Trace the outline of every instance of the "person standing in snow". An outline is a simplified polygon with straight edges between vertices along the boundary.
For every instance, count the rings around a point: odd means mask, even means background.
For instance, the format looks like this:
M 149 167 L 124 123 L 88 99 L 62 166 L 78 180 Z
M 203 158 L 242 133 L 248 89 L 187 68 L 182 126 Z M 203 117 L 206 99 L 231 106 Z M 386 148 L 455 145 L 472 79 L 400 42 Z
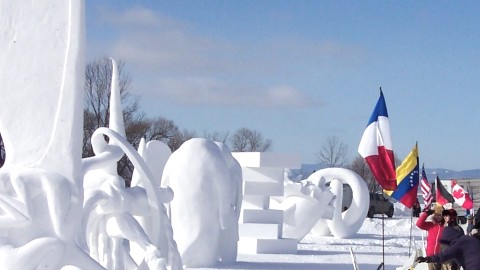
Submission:
M 473 234 L 471 233 L 473 229 L 473 216 L 469 214 L 468 216 L 467 214 L 467 223 L 466 234 L 470 236 L 471 235 Z
M 413 206 L 413 212 L 412 212 L 414 217 L 419 217 L 421 210 L 420 204 L 418 198 Z
M 463 235 L 465 234 L 463 229 L 457 222 L 457 214 L 456 210 L 452 209 L 450 209 L 442 211 L 442 216 L 444 220 L 444 224 L 445 228 L 442 233 L 442 235 L 441 239 L 443 238 L 443 234 L 447 233 L 451 229 L 457 230 L 458 231 L 458 235 Z M 458 270 L 459 268 L 459 262 L 454 259 L 452 259 L 443 263 L 442 269 L 449 270 Z M 440 240 L 441 244 L 440 248 L 441 252 L 447 249 L 448 245 L 444 243 Z M 447 226 L 449 230 L 446 230 Z M 445 241 L 448 242 L 449 244 L 449 241 Z
M 474 228 L 480 229 L 480 206 L 475 213 L 476 213 L 474 219 Z
M 462 227 L 458 224 L 457 219 L 457 214 L 456 210 L 452 209 L 450 209 L 442 211 L 442 216 L 445 222 L 445 224 L 444 222 L 445 227 L 452 227 L 464 233 L 464 231 Z
M 468 236 L 463 234 L 458 230 L 457 230 L 452 227 L 445 227 L 440 242 L 448 246 L 445 250 L 436 255 L 424 257 L 418 257 L 415 262 L 424 263 L 422 262 L 433 263 L 441 263 L 455 258 L 464 270 L 478 270 L 480 267 L 480 239 L 476 236 Z
M 420 214 L 418 220 L 417 218 L 416 226 L 420 229 L 427 231 L 426 246 L 426 256 L 432 256 L 438 254 L 440 251 L 440 242 L 439 242 L 444 226 L 444 221 L 442 215 L 443 208 L 441 205 L 435 204 L 434 209 L 425 211 Z M 441 264 L 433 262 L 428 262 L 428 270 L 441 270 Z

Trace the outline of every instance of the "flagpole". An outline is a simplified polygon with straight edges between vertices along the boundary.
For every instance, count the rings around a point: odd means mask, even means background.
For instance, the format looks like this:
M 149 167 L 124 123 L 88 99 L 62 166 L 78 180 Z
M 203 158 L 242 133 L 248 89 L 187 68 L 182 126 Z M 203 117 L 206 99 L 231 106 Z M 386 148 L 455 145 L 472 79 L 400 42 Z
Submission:
M 412 238 L 413 224 L 413 210 L 412 212 L 410 222 L 410 231 L 409 244 L 409 248 L 408 255 L 410 259 L 411 252 L 412 240 L 413 236 Z
M 383 268 L 381 269 L 385 270 L 385 241 L 384 226 L 385 214 L 382 214 L 382 264 Z

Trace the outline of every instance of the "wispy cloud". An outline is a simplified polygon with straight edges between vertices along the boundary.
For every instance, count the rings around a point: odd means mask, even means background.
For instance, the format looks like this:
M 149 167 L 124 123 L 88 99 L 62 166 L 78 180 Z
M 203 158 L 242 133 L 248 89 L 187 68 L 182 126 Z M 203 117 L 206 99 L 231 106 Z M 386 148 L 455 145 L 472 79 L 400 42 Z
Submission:
M 201 30 L 190 29 L 188 25 L 149 9 L 137 7 L 120 13 L 106 12 L 105 19 L 119 32 L 110 47 L 113 55 L 126 61 L 127 67 L 132 66 L 138 72 L 154 78 L 150 87 L 142 90 L 142 96 L 161 95 L 181 104 L 254 106 L 271 108 L 290 106 L 300 107 L 317 106 L 321 103 L 310 93 L 303 91 L 301 85 L 296 85 L 292 78 L 331 68 L 335 65 L 348 65 L 354 61 L 357 54 L 362 55 L 355 48 L 332 41 L 314 41 L 288 37 L 284 39 L 266 40 L 256 43 L 241 41 L 232 42 L 223 38 L 207 36 L 197 33 Z
M 214 78 L 196 77 L 194 78 L 183 78 L 178 80 L 170 79 L 162 79 L 158 81 L 156 86 L 160 89 L 159 94 L 183 104 L 190 105 L 213 105 L 251 107 L 275 108 L 280 107 L 286 108 L 291 107 L 308 107 L 316 104 L 311 100 L 301 91 L 290 86 L 276 86 L 265 88 L 256 88 L 257 86 L 248 85 L 240 86 L 227 83 Z

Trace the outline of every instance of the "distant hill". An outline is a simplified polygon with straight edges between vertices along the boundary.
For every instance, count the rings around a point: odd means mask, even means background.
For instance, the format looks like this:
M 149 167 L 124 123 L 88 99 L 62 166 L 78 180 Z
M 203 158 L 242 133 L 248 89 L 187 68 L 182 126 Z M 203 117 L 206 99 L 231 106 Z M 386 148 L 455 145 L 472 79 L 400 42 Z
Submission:
M 451 179 L 480 179 L 480 169 L 467 170 L 457 171 L 440 168 L 432 169 L 428 169 L 426 168 L 425 170 L 428 178 L 431 183 L 437 176 L 442 180 Z
M 446 169 L 441 168 L 437 168 L 433 169 L 425 168 L 425 169 L 429 182 L 433 182 L 437 176 L 442 180 L 451 179 L 480 179 L 480 169 L 467 170 L 457 171 Z M 328 166 L 324 164 L 314 163 L 316 164 L 302 164 L 300 169 L 291 169 L 293 176 L 297 176 L 302 175 L 302 179 L 306 179 L 309 175 L 316 171 L 320 169 L 327 168 Z

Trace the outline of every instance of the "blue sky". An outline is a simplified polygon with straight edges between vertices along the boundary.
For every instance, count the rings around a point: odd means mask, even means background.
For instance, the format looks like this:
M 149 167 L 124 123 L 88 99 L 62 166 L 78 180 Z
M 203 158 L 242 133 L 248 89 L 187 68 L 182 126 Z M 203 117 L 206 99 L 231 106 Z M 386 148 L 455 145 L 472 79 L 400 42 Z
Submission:
M 480 72 L 480 1 L 470 1 L 269 1 L 122 1 L 86 0 L 87 29 L 87 60 L 109 56 L 126 61 L 126 68 L 133 80 L 132 93 L 139 96 L 142 108 L 149 117 L 160 116 L 172 120 L 182 129 L 194 130 L 199 134 L 206 132 L 233 132 L 242 127 L 254 129 L 273 141 L 273 152 L 301 154 L 303 163 L 318 162 L 316 155 L 329 136 L 336 136 L 348 146 L 350 160 L 357 156 L 357 147 L 382 87 L 389 113 L 393 145 L 396 156 L 403 159 L 418 140 L 420 161 L 428 168 L 444 168 L 459 170 L 480 168 L 479 116 Z

